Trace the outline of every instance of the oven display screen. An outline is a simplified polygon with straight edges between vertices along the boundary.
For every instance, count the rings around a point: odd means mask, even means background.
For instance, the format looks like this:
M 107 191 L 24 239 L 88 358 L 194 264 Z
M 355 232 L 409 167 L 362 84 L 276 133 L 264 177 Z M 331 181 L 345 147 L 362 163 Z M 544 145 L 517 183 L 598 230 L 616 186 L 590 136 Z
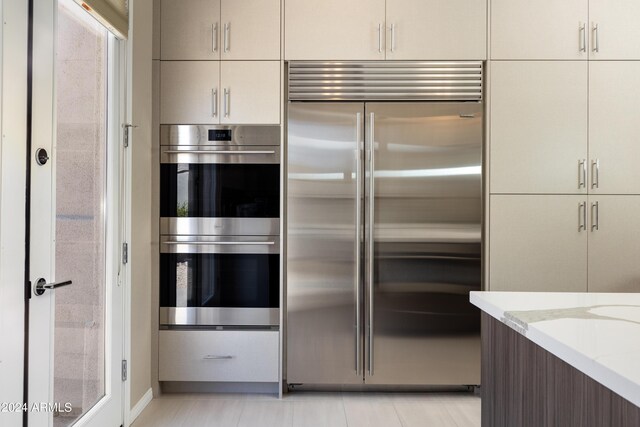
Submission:
M 231 141 L 232 139 L 232 133 L 231 129 L 209 129 L 208 132 L 208 140 L 211 141 Z

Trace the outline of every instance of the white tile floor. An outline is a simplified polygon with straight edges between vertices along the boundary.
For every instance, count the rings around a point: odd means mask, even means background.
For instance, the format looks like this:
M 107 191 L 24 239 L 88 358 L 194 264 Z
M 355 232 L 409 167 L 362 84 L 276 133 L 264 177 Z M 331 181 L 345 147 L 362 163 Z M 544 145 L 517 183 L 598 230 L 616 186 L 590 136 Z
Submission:
M 153 400 L 134 423 L 132 427 L 197 427 L 201 426 L 216 427 L 375 427 L 480 427 L 480 398 L 471 394 L 461 393 L 340 393 L 297 392 L 286 395 L 281 401 L 273 396 L 233 394 L 175 394 L 165 395 Z

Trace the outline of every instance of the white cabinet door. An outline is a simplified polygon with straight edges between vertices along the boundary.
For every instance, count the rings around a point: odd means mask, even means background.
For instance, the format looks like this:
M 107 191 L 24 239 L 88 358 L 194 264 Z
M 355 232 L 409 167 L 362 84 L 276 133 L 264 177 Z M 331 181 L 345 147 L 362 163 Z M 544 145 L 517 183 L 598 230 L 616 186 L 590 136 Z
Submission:
M 220 61 L 162 61 L 160 67 L 160 116 L 161 124 L 216 124 L 220 122 L 219 118 L 220 114 L 217 102 L 220 98 L 219 81 Z
M 230 124 L 280 124 L 280 61 L 222 61 L 221 66 L 221 123 Z
M 589 155 L 591 159 L 591 166 L 590 192 L 600 194 L 640 194 L 640 122 L 638 115 L 640 108 L 640 62 L 630 61 L 591 61 L 589 65 Z
M 227 60 L 280 60 L 280 0 L 222 0 L 221 13 L 221 41 L 222 59 Z
M 161 0 L 161 60 L 213 60 L 220 58 L 220 0 Z
M 494 195 L 490 197 L 489 287 L 491 291 L 552 291 L 587 292 L 587 231 L 578 227 L 586 222 L 587 196 L 569 195 Z
M 386 11 L 387 34 L 386 43 L 386 59 L 401 60 L 486 60 L 487 0 L 386 0 Z
M 491 59 L 588 59 L 588 0 L 492 0 L 491 7 L 491 43 Z M 606 0 L 600 0 L 604 3 L 612 3 Z
M 587 61 L 551 61 L 529 62 L 519 61 L 514 62 L 492 62 L 490 73 L 491 98 L 490 103 L 490 128 L 491 132 L 490 151 L 490 193 L 586 193 L 587 179 L 580 161 L 587 160 Z
M 640 0 L 589 0 L 589 18 L 591 22 L 591 42 L 590 59 L 615 60 L 640 60 Z
M 285 59 L 290 60 L 379 60 L 385 58 L 385 0 L 285 0 Z
M 589 292 L 640 292 L 640 221 L 640 196 L 593 196 L 589 197 L 591 213 L 589 240 L 589 249 L 588 288 Z

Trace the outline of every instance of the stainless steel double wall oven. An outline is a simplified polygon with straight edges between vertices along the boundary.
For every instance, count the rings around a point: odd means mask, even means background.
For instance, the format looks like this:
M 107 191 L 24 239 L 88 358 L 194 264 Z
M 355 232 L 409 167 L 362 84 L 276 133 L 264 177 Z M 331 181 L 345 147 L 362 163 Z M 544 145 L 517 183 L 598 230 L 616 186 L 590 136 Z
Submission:
M 161 127 L 160 220 L 160 325 L 165 326 L 188 325 L 221 326 L 276 326 L 279 321 L 280 130 L 278 126 L 214 126 L 168 125 Z

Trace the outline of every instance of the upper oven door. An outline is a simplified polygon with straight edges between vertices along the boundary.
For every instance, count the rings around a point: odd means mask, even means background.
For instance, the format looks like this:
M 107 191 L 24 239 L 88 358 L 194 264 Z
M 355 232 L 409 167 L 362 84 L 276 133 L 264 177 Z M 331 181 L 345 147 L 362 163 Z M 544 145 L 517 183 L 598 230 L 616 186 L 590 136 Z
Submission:
M 229 133 L 235 129 L 217 129 L 198 126 L 165 126 L 163 142 L 169 142 L 175 145 L 161 145 L 160 201 L 161 234 L 200 235 L 273 235 L 279 233 L 280 199 L 280 145 L 235 145 L 239 142 L 255 142 L 255 136 L 248 138 L 249 131 Z M 218 140 L 211 144 L 203 144 L 203 135 L 209 136 L 211 132 L 215 133 L 211 138 L 228 138 L 226 142 Z M 262 138 L 268 142 L 275 142 L 269 138 Z M 185 141 L 195 145 L 185 145 Z M 182 138 L 176 137 L 182 133 Z

